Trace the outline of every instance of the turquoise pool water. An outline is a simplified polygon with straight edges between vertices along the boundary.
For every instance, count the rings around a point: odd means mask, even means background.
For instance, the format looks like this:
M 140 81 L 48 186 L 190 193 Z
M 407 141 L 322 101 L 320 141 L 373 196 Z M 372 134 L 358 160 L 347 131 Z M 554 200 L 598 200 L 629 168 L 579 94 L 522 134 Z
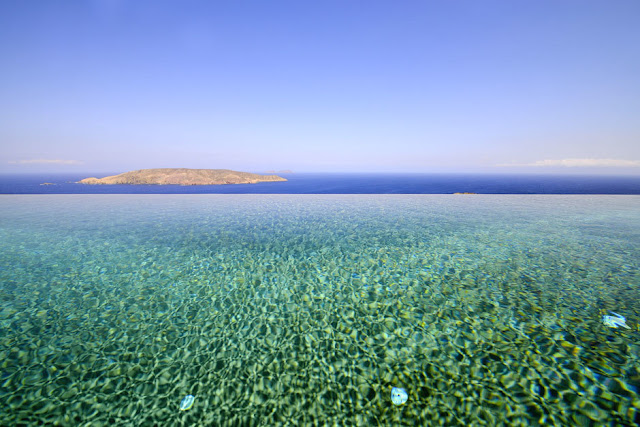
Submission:
M 26 195 L 0 197 L 0 420 L 3 425 L 33 424 L 86 425 L 501 425 L 627 425 L 640 422 L 640 196 L 331 195 Z M 611 310 L 625 317 L 628 327 L 611 328 L 602 323 Z M 395 407 L 390 394 L 393 387 L 405 388 L 408 402 Z M 189 410 L 180 411 L 181 400 L 190 394 L 196 398 Z

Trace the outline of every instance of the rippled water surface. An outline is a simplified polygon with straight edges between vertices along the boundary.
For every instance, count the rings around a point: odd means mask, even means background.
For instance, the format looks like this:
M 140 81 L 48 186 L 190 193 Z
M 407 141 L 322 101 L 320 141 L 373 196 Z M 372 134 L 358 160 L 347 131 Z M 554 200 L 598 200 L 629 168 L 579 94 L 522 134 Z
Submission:
M 628 425 L 640 422 L 640 196 L 323 195 L 27 195 L 0 197 L 0 425 L 48 424 L 75 425 L 469 425 Z M 626 318 L 627 328 L 605 326 L 602 319 L 612 311 Z M 391 402 L 391 388 L 405 388 L 409 400 L 399 407 Z M 187 394 L 196 397 L 192 408 L 181 412 L 180 403 Z

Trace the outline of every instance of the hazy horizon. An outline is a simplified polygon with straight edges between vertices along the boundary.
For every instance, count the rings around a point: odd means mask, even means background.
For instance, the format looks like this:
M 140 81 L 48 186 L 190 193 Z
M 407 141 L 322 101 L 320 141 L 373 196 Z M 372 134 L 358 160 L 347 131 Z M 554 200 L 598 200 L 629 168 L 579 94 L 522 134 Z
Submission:
M 329 1 L 319 4 L 288 2 L 200 2 L 93 0 L 85 2 L 7 2 L 0 4 L 0 52 L 3 58 L 3 77 L 0 81 L 0 173 L 114 173 L 147 168 L 178 167 L 250 171 L 291 170 L 297 173 L 479 173 L 640 175 L 640 50 L 639 1 L 625 0 L 609 3 L 596 1 L 480 2 L 421 1 L 352 3 Z
M 232 169 L 238 171 L 259 174 L 273 174 L 285 176 L 296 175 L 320 176 L 327 175 L 344 176 L 348 175 L 361 176 L 421 176 L 450 176 L 489 177 L 493 176 L 498 177 L 502 176 L 507 177 L 511 176 L 518 177 L 576 177 L 595 178 L 599 177 L 606 178 L 630 178 L 635 179 L 640 178 L 640 174 L 630 173 L 618 169 L 604 168 L 589 169 L 581 168 L 579 169 L 557 172 L 549 170 L 539 171 L 521 171 L 517 172 L 500 170 L 490 171 L 416 171 L 322 171 L 268 170 L 248 169 L 244 170 Z M 0 171 L 0 176 L 10 177 L 14 176 L 53 177 L 80 177 L 87 178 L 92 177 L 101 178 L 142 169 L 153 169 L 151 168 L 137 168 L 126 170 L 97 171 L 77 170 L 44 170 Z M 230 169 L 222 167 L 218 168 L 186 168 L 189 169 Z

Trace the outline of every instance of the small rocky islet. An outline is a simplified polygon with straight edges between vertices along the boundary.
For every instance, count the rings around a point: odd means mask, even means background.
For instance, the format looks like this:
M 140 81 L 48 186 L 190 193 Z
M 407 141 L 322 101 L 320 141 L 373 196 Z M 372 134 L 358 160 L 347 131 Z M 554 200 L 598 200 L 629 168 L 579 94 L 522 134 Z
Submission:
M 157 168 L 155 169 L 143 169 L 101 178 L 92 177 L 83 179 L 77 182 L 81 184 L 98 185 L 113 185 L 117 184 L 134 185 L 213 185 L 236 184 L 251 184 L 263 182 L 278 182 L 287 181 L 286 179 L 276 175 L 263 175 L 252 173 L 235 171 L 226 169 L 199 169 L 177 168 Z

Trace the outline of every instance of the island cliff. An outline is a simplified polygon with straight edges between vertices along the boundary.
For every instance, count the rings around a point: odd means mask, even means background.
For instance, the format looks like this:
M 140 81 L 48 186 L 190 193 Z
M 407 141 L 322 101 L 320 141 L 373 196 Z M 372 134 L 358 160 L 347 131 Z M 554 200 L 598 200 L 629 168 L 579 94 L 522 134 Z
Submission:
M 288 181 L 276 175 L 264 175 L 221 169 L 198 169 L 176 168 L 161 168 L 159 169 L 145 169 L 128 172 L 117 175 L 100 178 L 90 177 L 77 182 L 81 184 L 100 185 L 120 184 L 141 185 L 155 184 L 156 185 L 207 185 L 240 184 L 268 182 Z

